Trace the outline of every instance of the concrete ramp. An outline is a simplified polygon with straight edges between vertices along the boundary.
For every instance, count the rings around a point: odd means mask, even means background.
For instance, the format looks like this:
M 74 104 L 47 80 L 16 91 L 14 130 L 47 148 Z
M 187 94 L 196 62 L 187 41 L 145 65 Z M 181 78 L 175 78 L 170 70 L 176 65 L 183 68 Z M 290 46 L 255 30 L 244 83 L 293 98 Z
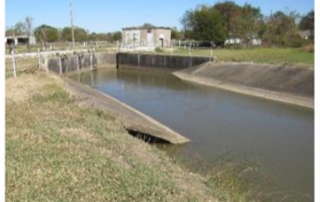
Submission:
M 189 139 L 186 138 L 162 124 L 150 117 L 129 106 L 118 100 L 112 97 L 102 93 L 86 85 L 77 82 L 65 77 L 61 77 L 67 84 L 67 88 L 69 92 L 76 95 L 81 101 L 82 105 L 85 105 L 89 107 L 93 107 L 100 110 L 105 111 L 113 115 L 118 118 L 127 130 L 145 134 L 165 141 L 174 144 L 180 144 L 189 142 Z
M 312 108 L 314 107 L 314 72 L 313 68 L 291 67 L 249 63 L 235 63 L 231 62 L 223 63 L 218 63 L 209 62 L 172 73 L 182 79 L 202 84 L 242 93 L 250 95 L 301 106 Z

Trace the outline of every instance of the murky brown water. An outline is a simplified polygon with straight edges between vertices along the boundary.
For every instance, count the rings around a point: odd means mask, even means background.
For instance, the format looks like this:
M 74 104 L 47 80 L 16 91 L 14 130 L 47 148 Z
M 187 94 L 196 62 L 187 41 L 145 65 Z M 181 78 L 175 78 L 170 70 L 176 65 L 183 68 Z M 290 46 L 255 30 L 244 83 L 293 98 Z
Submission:
M 101 69 L 95 72 L 89 72 L 74 76 L 72 78 L 89 85 L 118 99 L 130 105 L 161 122 L 183 135 L 191 139 L 191 144 L 165 147 L 165 149 L 170 155 L 177 156 L 185 161 L 192 169 L 200 172 L 207 170 L 221 157 L 233 161 L 247 161 L 259 166 L 263 174 L 288 190 L 312 196 L 314 187 L 314 114 L 313 110 L 306 109 L 283 104 L 212 88 L 185 82 L 168 73 L 162 72 L 142 72 L 131 70 L 111 70 Z

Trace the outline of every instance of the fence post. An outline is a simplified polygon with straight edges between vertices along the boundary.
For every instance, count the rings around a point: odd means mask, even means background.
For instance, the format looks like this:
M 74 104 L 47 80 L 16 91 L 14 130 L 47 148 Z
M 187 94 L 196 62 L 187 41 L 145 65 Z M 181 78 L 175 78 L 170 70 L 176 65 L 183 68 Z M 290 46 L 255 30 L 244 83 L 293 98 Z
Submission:
M 79 55 L 76 55 L 77 66 L 77 70 L 78 72 L 80 68 L 79 67 Z
M 14 48 L 11 52 L 12 60 L 13 67 L 14 79 L 16 79 L 16 70 L 15 55 L 15 51 Z
M 62 75 L 62 60 L 60 56 L 59 59 L 59 74 Z
M 90 54 L 90 60 L 91 66 L 91 70 L 93 70 L 93 56 L 94 55 Z
M 119 41 L 117 41 L 117 53 L 119 53 Z
M 44 59 L 44 64 L 46 68 L 46 71 L 49 72 L 48 59 L 48 58 L 45 54 Z
M 41 68 L 41 59 L 40 56 L 41 58 L 40 53 L 40 49 L 38 47 L 38 61 L 39 71 Z
M 138 66 L 140 69 L 140 50 L 138 53 Z

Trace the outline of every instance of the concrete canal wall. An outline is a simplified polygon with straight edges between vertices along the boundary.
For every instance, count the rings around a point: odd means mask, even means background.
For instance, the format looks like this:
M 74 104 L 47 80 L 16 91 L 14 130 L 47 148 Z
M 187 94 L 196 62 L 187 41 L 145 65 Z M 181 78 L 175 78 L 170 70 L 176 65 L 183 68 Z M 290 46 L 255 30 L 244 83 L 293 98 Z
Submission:
M 173 73 L 182 79 L 237 92 L 292 104 L 313 108 L 314 106 L 314 72 L 313 68 L 304 68 L 248 63 L 231 63 L 233 62 L 220 63 L 212 62 L 212 57 L 199 57 L 177 56 L 127 53 L 86 53 L 86 54 L 66 56 L 62 57 L 49 59 L 47 66 L 48 70 L 61 74 L 69 72 L 74 72 L 85 69 L 95 69 L 107 64 L 115 67 L 122 68 L 159 70 L 164 69 L 175 72 Z
M 187 80 L 206 85 L 212 86 L 246 94 L 297 105 L 312 108 L 314 107 L 314 70 L 311 68 L 304 68 L 280 66 L 262 64 L 244 63 L 215 63 L 209 62 L 204 64 L 197 66 L 174 72 L 174 74 L 182 79 Z
M 47 67 L 49 71 L 52 71 L 56 73 L 61 74 L 69 72 L 79 71 L 85 69 L 96 69 L 99 64 L 104 65 L 112 65 L 116 66 L 116 54 L 114 53 L 85 53 L 87 54 L 71 55 L 64 55 L 60 57 L 56 57 L 48 59 Z
M 117 56 L 117 66 L 118 68 L 127 67 L 137 68 L 142 67 L 151 68 L 166 69 L 171 70 L 173 71 L 190 67 L 202 64 L 213 60 L 213 58 L 209 57 L 200 57 L 178 56 L 164 55 L 142 54 L 123 53 L 119 53 Z
M 143 67 L 153 69 L 151 68 L 164 69 L 174 71 L 202 64 L 214 60 L 210 57 L 197 57 L 181 56 L 159 55 L 142 54 L 126 53 L 88 53 L 84 54 L 64 56 L 52 58 L 48 60 L 48 69 L 51 71 L 62 74 L 68 72 L 85 69 L 89 68 L 94 69 L 99 65 L 107 64 L 112 65 L 119 68 L 124 68 L 128 67 L 133 68 L 139 68 Z

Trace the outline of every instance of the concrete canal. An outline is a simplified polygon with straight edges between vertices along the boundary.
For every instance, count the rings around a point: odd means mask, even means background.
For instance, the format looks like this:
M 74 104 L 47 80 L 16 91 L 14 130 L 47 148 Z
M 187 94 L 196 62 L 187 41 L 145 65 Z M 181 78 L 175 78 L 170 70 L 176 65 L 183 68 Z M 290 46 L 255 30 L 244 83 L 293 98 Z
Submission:
M 312 196 L 313 195 L 314 181 L 314 114 L 313 110 L 284 104 L 230 92 L 183 81 L 168 72 L 153 72 L 121 69 L 119 70 L 99 69 L 93 72 L 87 72 L 72 76 L 71 78 L 88 85 L 110 95 L 148 115 L 190 139 L 190 143 L 182 145 L 168 145 L 163 148 L 168 154 L 181 159 L 194 171 L 203 172 L 208 172 L 215 163 L 223 158 L 235 162 L 250 162 L 258 166 L 261 173 L 280 185 L 286 190 Z

